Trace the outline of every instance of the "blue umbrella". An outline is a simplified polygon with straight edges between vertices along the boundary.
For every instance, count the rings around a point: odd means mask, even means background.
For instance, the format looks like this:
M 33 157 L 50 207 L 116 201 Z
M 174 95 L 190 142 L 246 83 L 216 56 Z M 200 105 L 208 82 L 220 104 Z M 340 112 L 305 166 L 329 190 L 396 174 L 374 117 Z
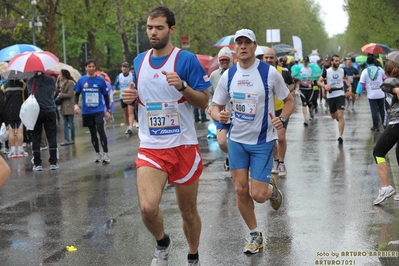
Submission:
M 1 50 L 0 51 L 0 61 L 2 62 L 11 60 L 14 56 L 25 52 L 39 51 L 43 51 L 43 50 L 36 46 L 28 44 L 16 44 L 4 48 Z
M 230 46 L 229 47 L 233 46 L 235 42 L 234 41 L 234 35 L 231 35 L 223 37 L 222 38 L 217 41 L 217 42 L 212 45 L 212 47 L 217 48 L 222 48 L 226 46 Z

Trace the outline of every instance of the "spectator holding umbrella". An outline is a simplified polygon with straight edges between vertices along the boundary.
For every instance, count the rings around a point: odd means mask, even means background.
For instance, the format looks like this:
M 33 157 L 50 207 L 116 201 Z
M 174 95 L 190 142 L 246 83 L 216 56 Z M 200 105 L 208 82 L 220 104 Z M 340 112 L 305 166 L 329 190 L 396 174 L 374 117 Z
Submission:
M 33 171 L 43 171 L 40 149 L 40 145 L 43 128 L 44 129 L 48 140 L 50 157 L 49 160 L 50 166 L 50 170 L 57 170 L 59 167 L 57 163 L 58 159 L 57 153 L 58 153 L 56 136 L 57 130 L 56 107 L 54 100 L 54 96 L 56 92 L 54 79 L 41 72 L 37 72 L 33 77 L 28 80 L 27 84 L 29 93 L 34 95 L 40 107 L 40 112 L 33 130 L 32 133 L 33 164 L 34 163 Z

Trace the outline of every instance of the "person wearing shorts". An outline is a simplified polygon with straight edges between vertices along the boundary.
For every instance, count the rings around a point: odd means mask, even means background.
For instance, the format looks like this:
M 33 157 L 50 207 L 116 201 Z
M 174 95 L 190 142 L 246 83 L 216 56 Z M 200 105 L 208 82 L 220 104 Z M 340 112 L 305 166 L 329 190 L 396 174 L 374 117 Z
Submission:
M 138 55 L 134 60 L 135 78 L 135 86 L 132 84 L 122 92 L 125 104 L 130 104 L 134 101 L 138 101 L 139 129 L 140 145 L 136 161 L 137 171 L 137 185 L 140 208 L 143 222 L 155 239 L 157 243 L 151 265 L 168 265 L 168 259 L 172 246 L 172 240 L 165 232 L 163 216 L 159 206 L 166 183 L 175 185 L 176 196 L 183 222 L 183 228 L 188 244 L 188 253 L 187 257 L 188 265 L 199 265 L 199 256 L 198 252 L 201 228 L 201 220 L 196 206 L 199 178 L 203 170 L 202 160 L 192 114 L 192 105 L 205 110 L 208 103 L 208 89 L 211 85 L 208 77 L 195 55 L 186 50 L 182 50 L 172 45 L 171 38 L 176 29 L 174 13 L 166 7 L 158 6 L 149 12 L 147 20 L 147 33 L 152 49 Z
M 83 113 L 82 114 L 83 127 L 88 127 L 91 135 L 91 141 L 96 153 L 95 160 L 96 163 L 102 162 L 103 164 L 107 164 L 110 162 L 110 158 L 108 154 L 108 143 L 104 125 L 104 116 L 107 121 L 110 118 L 111 114 L 109 103 L 109 90 L 103 78 L 95 74 L 96 68 L 96 62 L 92 59 L 88 59 L 85 64 L 85 67 L 87 74 L 79 78 L 74 88 L 75 92 L 75 104 L 74 108 L 75 114 Z M 80 94 L 82 94 L 82 111 L 80 110 L 79 105 L 78 106 Z M 99 146 L 100 142 L 103 150 L 103 154 L 100 153 Z M 107 111 L 104 114 L 104 103 Z M 97 138 L 99 134 L 100 139 Z
M 351 108 L 353 112 L 356 99 L 355 94 L 356 94 L 357 82 L 359 80 L 360 76 L 358 69 L 353 66 L 351 57 L 349 57 L 345 59 L 345 65 L 347 66 L 343 67 L 343 68 L 347 74 L 348 77 L 351 83 L 350 93 L 347 93 L 349 88 L 346 86 L 344 86 L 347 104 L 346 105 L 347 109 L 349 110 L 350 103 L 352 103 L 352 107 Z
M 286 177 L 287 171 L 285 165 L 285 156 L 287 148 L 286 131 L 288 124 L 289 119 L 283 122 L 283 128 L 278 131 L 278 140 L 275 144 L 273 153 L 274 157 L 272 172 L 279 175 L 279 177 Z M 271 48 L 267 48 L 264 52 L 263 57 L 263 61 L 270 65 L 275 67 L 282 76 L 287 87 L 293 95 L 295 88 L 295 84 L 293 79 L 288 69 L 277 65 L 277 56 L 275 51 Z M 274 100 L 275 112 L 275 116 L 278 117 L 281 115 L 284 106 L 284 102 L 280 100 L 275 96 Z
M 28 91 L 26 88 L 26 84 L 18 80 L 10 80 L 3 86 L 5 98 L 5 106 L 7 118 L 9 122 L 9 142 L 10 150 L 8 156 L 10 158 L 21 158 L 29 154 L 24 150 L 23 145 L 23 125 L 19 116 L 20 110 L 23 103 L 28 97 Z
M 133 126 L 135 126 L 134 103 L 130 104 L 127 104 L 123 102 L 122 94 L 124 89 L 128 88 L 131 82 L 132 84 L 133 80 L 133 75 L 130 71 L 130 66 L 128 62 L 123 62 L 121 68 L 122 72 L 118 75 L 114 84 L 114 91 L 119 90 L 120 90 L 120 101 L 123 112 L 126 129 L 125 134 L 127 135 L 131 135 L 133 130 Z
M 250 29 L 243 29 L 236 32 L 234 37 L 236 54 L 238 59 L 238 63 L 229 68 L 222 76 L 215 90 L 211 115 L 214 120 L 224 124 L 231 120 L 228 142 L 228 153 L 230 165 L 230 170 L 234 183 L 237 201 L 237 206 L 250 232 L 243 250 L 246 253 L 254 254 L 263 248 L 263 237 L 261 231 L 258 227 L 254 209 L 255 205 L 254 201 L 262 203 L 270 199 L 271 207 L 276 210 L 280 208 L 283 199 L 281 191 L 277 188 L 277 179 L 271 174 L 273 163 L 273 148 L 277 135 L 277 131 L 283 129 L 283 121 L 289 118 L 294 108 L 294 100 L 281 75 L 275 68 L 256 58 L 255 53 L 257 46 L 255 34 Z M 275 117 L 274 96 L 285 102 L 280 117 Z M 232 101 L 232 115 L 230 118 L 230 110 L 226 110 L 225 105 Z
M 351 94 L 351 84 L 344 69 L 340 67 L 340 57 L 337 55 L 333 55 L 331 61 L 331 67 L 324 70 L 318 81 L 318 85 L 323 88 L 323 99 L 326 93 L 327 100 L 329 107 L 330 112 L 332 119 L 338 120 L 338 126 L 339 136 L 337 140 L 340 145 L 343 144 L 343 136 L 345 123 L 344 120 L 345 100 L 344 83 L 345 82 L 347 86 L 349 91 L 346 93 Z
M 309 114 L 311 119 L 315 118 L 314 117 L 314 111 L 313 100 L 312 102 L 314 92 L 313 87 L 313 82 L 311 78 L 313 76 L 313 72 L 309 65 L 310 60 L 308 56 L 303 57 L 303 67 L 300 69 L 300 73 L 301 79 L 296 81 L 300 84 L 299 85 L 300 95 L 302 103 L 302 109 L 304 118 L 304 122 L 303 124 L 305 127 L 309 125 L 308 112 L 308 108 L 309 110 Z

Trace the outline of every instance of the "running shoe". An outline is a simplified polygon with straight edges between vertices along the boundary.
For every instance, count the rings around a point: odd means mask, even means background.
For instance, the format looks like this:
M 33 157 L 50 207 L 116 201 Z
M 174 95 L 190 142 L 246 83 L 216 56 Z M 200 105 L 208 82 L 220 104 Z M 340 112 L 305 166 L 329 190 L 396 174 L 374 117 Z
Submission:
M 336 140 L 340 143 L 338 144 L 343 144 L 343 140 L 342 137 L 340 137 Z
M 274 174 L 271 175 L 270 184 L 273 186 L 272 195 L 270 199 L 270 203 L 273 209 L 278 210 L 282 204 L 283 198 L 281 191 L 278 189 L 277 184 L 276 178 Z
M 396 201 L 399 201 L 399 194 L 397 194 L 392 198 Z
M 314 108 L 313 107 L 308 109 L 311 109 L 309 110 L 310 116 L 310 117 L 313 121 L 314 117 Z
M 304 123 L 303 123 L 306 128 L 309 124 L 309 123 L 308 119 L 305 119 Z
M 132 127 L 129 126 L 127 129 L 126 133 L 127 131 L 127 133 L 124 134 L 131 135 L 132 135 Z
M 62 146 L 67 146 L 72 144 L 72 142 L 68 141 L 66 141 L 59 144 Z
M 188 260 L 188 266 L 200 266 L 200 264 L 199 259 L 195 259 L 197 260 Z
M 229 160 L 227 156 L 224 163 L 224 171 L 227 171 L 225 172 L 229 171 Z
M 279 161 L 278 160 L 274 160 L 273 162 L 272 173 L 277 174 L 279 171 L 279 167 L 278 169 L 279 163 Z
M 59 169 L 59 165 L 57 164 L 53 165 L 50 165 L 50 170 L 55 170 Z
M 102 160 L 103 164 L 108 164 L 110 161 L 110 157 L 109 159 L 108 153 L 103 153 Z
M 22 148 L 21 147 L 18 151 L 17 157 L 20 158 L 22 158 L 28 156 L 28 153 Z
M 98 163 L 102 161 L 102 157 L 101 153 L 97 153 L 95 159 L 95 163 Z
M 253 232 L 255 233 L 250 233 L 250 236 L 246 238 L 246 244 L 243 250 L 244 253 L 249 253 L 254 254 L 259 252 L 260 251 L 258 250 L 263 248 L 263 237 L 261 232 Z
M 284 163 L 279 163 L 278 168 L 278 173 L 279 177 L 285 177 L 287 174 L 286 168 Z
M 39 166 L 33 166 L 33 171 L 42 171 L 43 169 L 41 165 L 37 165 Z
M 155 250 L 153 260 L 152 258 L 151 266 L 168 266 L 168 259 L 172 246 L 172 241 L 170 241 L 170 243 L 168 247 L 162 247 L 157 245 Z
M 380 189 L 379 192 L 378 197 L 373 201 L 374 205 L 377 205 L 381 203 L 386 199 L 390 197 L 395 194 L 395 189 L 390 185 L 387 190 Z M 395 197 L 394 198 L 395 200 Z
M 18 155 L 16 151 L 14 150 L 10 151 L 8 154 L 8 158 L 17 158 L 17 154 Z

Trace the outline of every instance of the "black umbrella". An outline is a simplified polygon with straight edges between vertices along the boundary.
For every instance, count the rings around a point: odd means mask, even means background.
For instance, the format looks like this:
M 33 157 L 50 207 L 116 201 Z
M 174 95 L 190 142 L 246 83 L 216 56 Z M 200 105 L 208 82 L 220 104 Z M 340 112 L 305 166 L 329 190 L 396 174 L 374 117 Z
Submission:
M 271 48 L 276 52 L 276 54 L 278 57 L 290 54 L 292 55 L 295 54 L 296 51 L 295 50 L 291 45 L 285 44 L 277 44 L 279 45 L 275 45 Z

